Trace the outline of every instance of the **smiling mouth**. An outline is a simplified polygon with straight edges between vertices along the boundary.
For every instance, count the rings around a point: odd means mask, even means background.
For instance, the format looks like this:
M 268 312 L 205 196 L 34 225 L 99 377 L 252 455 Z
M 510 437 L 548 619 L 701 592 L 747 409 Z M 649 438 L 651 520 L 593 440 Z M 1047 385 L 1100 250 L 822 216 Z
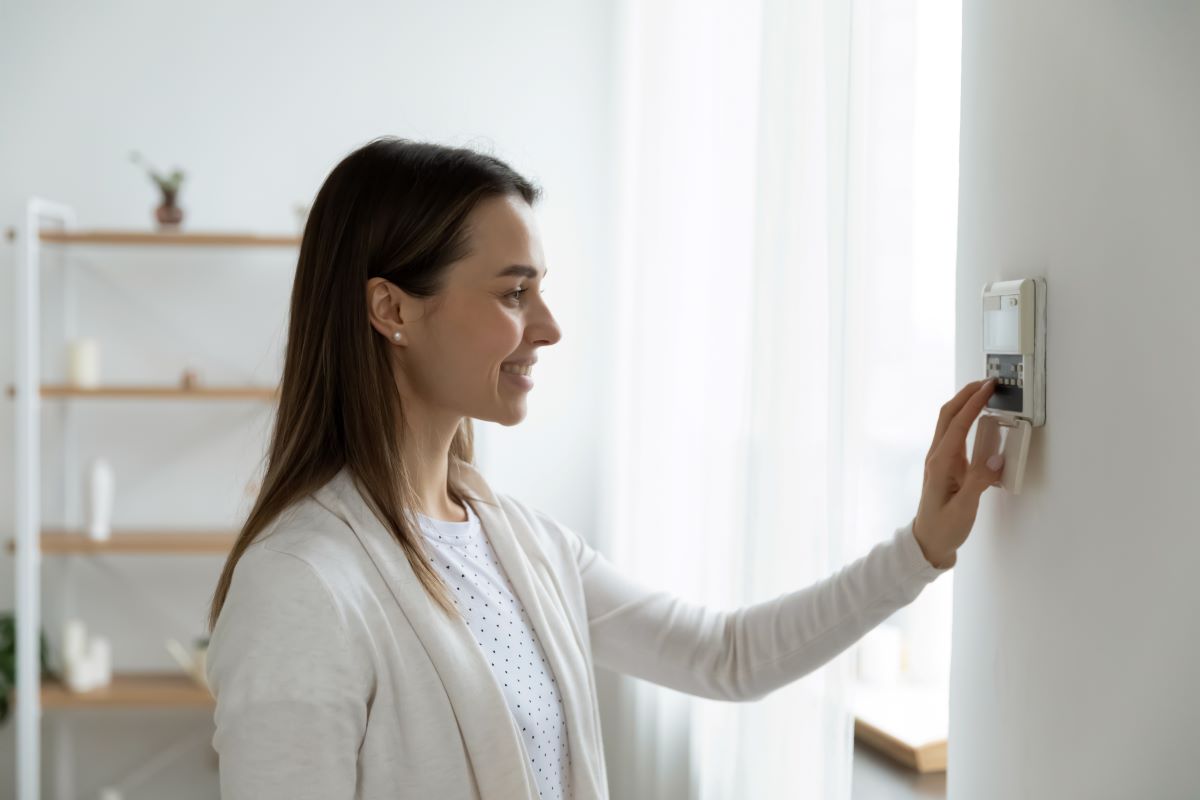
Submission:
M 524 376 L 530 376 L 532 369 L 532 365 L 521 366 L 517 365 L 508 365 L 506 364 L 501 366 L 501 371 Z

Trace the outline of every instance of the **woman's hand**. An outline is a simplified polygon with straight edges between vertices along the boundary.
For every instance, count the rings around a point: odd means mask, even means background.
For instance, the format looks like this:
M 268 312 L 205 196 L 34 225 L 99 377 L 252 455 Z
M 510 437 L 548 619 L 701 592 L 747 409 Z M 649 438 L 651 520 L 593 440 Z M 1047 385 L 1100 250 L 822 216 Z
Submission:
M 968 465 L 966 455 L 966 437 L 973 423 L 985 406 L 994 390 L 995 380 L 981 381 L 967 384 L 958 394 L 942 407 L 932 444 L 926 459 L 922 493 L 917 514 L 913 524 L 914 535 L 927 560 L 936 567 L 947 568 L 956 564 L 956 551 L 965 541 L 975 521 L 980 496 L 990 486 L 999 482 L 1003 469 L 1003 455 L 996 454 L 981 463 L 987 450 L 976 446 L 976 461 Z

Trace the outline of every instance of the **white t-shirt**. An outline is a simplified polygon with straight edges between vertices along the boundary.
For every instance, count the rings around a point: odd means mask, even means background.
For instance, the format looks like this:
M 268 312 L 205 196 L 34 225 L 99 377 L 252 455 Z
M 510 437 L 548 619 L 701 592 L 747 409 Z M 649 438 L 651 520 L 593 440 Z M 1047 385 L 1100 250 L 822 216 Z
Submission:
M 572 797 L 565 716 L 558 687 L 537 636 L 473 509 L 466 503 L 468 520 L 460 523 L 441 520 L 417 513 L 428 547 L 431 563 L 449 586 L 455 602 L 486 658 L 522 733 L 523 742 L 538 782 L 539 796 L 547 800 L 568 800 Z

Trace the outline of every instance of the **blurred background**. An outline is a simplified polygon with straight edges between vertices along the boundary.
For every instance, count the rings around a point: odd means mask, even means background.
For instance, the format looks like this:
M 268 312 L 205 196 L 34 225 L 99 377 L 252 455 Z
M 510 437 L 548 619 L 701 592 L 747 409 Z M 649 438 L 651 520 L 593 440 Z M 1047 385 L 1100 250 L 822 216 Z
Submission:
M 542 352 L 527 419 L 511 428 L 476 422 L 478 462 L 494 485 L 548 511 L 637 578 L 705 604 L 730 608 L 769 599 L 828 576 L 912 519 L 938 408 L 971 376 L 954 373 L 961 10 L 957 0 L 760 0 L 756 2 L 344 2 L 75 3 L 52 0 L 0 6 L 0 316 L 5 322 L 0 374 L 6 387 L 17 382 L 18 265 L 37 249 L 40 381 L 65 386 L 83 358 L 107 385 L 174 387 L 184 380 L 250 389 L 235 398 L 43 396 L 40 415 L 40 509 L 46 528 L 79 530 L 94 460 L 105 459 L 115 477 L 113 528 L 183 532 L 236 530 L 254 495 L 272 410 L 254 390 L 278 381 L 296 244 L 306 209 L 327 172 L 349 151 L 384 133 L 483 150 L 504 159 L 545 189 L 538 211 L 551 274 L 545 295 L 563 330 L 562 342 Z M 599 675 L 610 787 L 614 798 L 944 797 L 953 571 L 831 664 L 754 704 L 729 704 L 695 698 L 606 672 Z M 212 798 L 218 795 L 210 709 L 178 683 L 103 704 L 61 691 L 48 700 L 38 733 L 44 798 Z M 224 557 L 218 552 L 169 553 L 161 545 L 136 553 L 46 555 L 40 570 L 41 623 L 55 664 L 69 619 L 110 641 L 113 674 L 186 674 L 164 642 L 195 643 Z M 30 199 L 48 200 L 43 225 L 109 233 L 68 243 L 27 242 Z M 16 797 L 16 710 L 0 728 L 0 798 Z M 8 539 L 19 477 L 12 456 L 0 460 L 0 507 Z M 893 735 L 903 752 L 885 757 L 855 739 L 856 720 Z M 0 554 L 0 609 L 16 605 L 12 548 Z M 15 453 L 19 421 L 6 395 L 0 452 Z M 181 214 L 176 231 L 200 236 L 171 246 L 148 236 Z M 183 173 L 171 201 L 148 171 Z

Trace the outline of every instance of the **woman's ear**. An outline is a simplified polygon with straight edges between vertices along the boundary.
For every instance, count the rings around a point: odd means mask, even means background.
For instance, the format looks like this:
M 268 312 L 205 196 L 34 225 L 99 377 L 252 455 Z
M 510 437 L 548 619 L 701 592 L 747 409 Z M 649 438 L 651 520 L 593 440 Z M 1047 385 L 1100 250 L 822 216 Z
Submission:
M 378 332 L 393 342 L 396 332 L 402 332 L 404 328 L 401 312 L 401 296 L 404 292 L 386 279 L 376 277 L 368 280 L 366 293 L 367 311 L 369 322 Z

